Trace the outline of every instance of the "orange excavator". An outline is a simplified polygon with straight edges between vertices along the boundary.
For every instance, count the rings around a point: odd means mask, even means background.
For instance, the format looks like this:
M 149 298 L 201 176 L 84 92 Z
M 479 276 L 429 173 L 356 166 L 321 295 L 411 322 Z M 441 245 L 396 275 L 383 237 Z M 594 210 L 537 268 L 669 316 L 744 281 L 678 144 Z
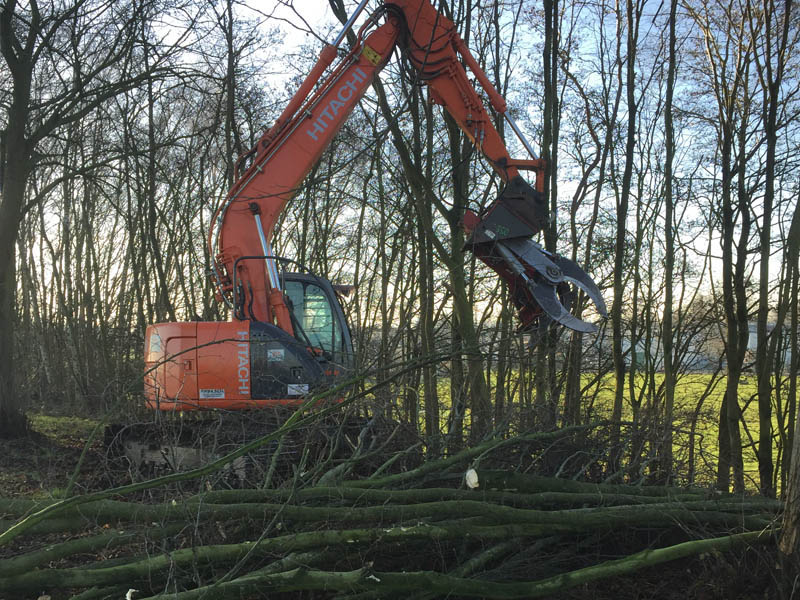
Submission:
M 550 322 L 588 333 L 596 327 L 577 318 L 565 307 L 575 285 L 594 302 L 600 315 L 607 314 L 601 293 L 590 277 L 572 261 L 548 252 L 531 239 L 549 223 L 548 207 L 542 192 L 546 163 L 537 157 L 508 112 L 505 101 L 476 62 L 452 22 L 425 0 L 393 0 L 382 5 L 358 30 L 357 43 L 336 62 L 341 42 L 368 2 L 363 0 L 334 42 L 323 49 L 319 59 L 276 122 L 236 164 L 236 180 L 213 218 L 208 240 L 217 295 L 230 308 L 230 322 L 159 323 L 148 327 L 145 344 L 147 406 L 162 411 L 213 409 L 245 410 L 249 408 L 300 404 L 310 392 L 351 371 L 353 364 L 352 340 L 337 293 L 343 291 L 326 280 L 297 268 L 289 270 L 293 262 L 274 255 L 271 244 L 274 228 L 285 207 L 397 47 L 419 79 L 429 87 L 431 100 L 445 109 L 485 157 L 506 184 L 501 194 L 482 214 L 468 212 L 464 220 L 469 249 L 506 281 L 524 328 L 541 327 Z M 468 75 L 468 70 L 480 86 L 495 112 L 504 116 L 529 153 L 530 158 L 513 160 Z M 522 169 L 536 173 L 535 187 L 530 186 L 519 174 Z

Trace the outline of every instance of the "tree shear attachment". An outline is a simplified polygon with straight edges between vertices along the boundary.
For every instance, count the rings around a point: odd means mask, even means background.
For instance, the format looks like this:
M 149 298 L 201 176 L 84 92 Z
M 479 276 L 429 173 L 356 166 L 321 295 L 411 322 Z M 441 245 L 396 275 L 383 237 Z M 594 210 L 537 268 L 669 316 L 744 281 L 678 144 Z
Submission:
M 606 304 L 598 287 L 589 275 L 573 261 L 547 251 L 531 238 L 547 225 L 547 211 L 543 196 L 519 176 L 510 181 L 502 193 L 482 217 L 468 211 L 464 221 L 465 229 L 471 234 L 466 246 L 508 283 L 513 300 L 518 309 L 524 331 L 553 321 L 578 332 L 589 333 L 597 332 L 597 326 L 573 315 L 569 310 L 574 295 L 570 283 L 584 292 L 603 317 L 607 316 Z

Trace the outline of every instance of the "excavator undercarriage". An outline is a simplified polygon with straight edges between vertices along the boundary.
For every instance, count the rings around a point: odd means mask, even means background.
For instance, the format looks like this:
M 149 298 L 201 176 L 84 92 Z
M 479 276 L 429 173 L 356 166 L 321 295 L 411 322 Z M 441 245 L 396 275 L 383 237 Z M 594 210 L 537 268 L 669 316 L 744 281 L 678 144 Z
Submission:
M 347 475 L 369 475 L 379 470 L 386 472 L 409 470 L 422 462 L 421 442 L 415 428 L 378 414 L 368 417 L 353 410 L 337 411 L 336 416 L 314 419 L 285 433 L 279 431 L 294 412 L 293 407 L 265 407 L 241 411 L 210 410 L 183 412 L 157 411 L 133 420 L 130 424 L 109 426 L 105 432 L 105 443 L 112 473 L 136 480 L 146 479 L 170 473 L 198 469 L 269 436 L 269 440 L 237 457 L 223 469 L 202 480 L 207 487 L 247 487 L 260 488 L 276 486 L 293 479 L 309 483 L 336 472 L 336 477 Z

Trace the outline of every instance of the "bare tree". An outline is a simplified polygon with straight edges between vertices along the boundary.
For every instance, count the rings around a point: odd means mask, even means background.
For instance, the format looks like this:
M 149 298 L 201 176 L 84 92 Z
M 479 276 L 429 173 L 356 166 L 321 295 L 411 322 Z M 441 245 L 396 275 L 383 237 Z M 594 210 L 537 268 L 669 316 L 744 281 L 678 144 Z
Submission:
M 676 44 L 676 20 L 678 0 L 670 0 L 668 31 L 668 64 L 664 113 L 665 145 L 664 186 L 664 240 L 665 244 L 664 283 L 664 311 L 661 335 L 663 342 L 664 370 L 664 443 L 661 451 L 662 457 L 661 470 L 668 481 L 672 470 L 673 437 L 672 432 L 674 416 L 675 386 L 676 378 L 673 359 L 674 345 L 673 305 L 674 301 L 673 286 L 675 255 L 675 239 L 673 226 L 675 198 L 673 192 L 673 167 L 675 151 L 675 140 L 673 118 L 673 103 L 677 61 Z
M 778 115 L 782 102 L 782 84 L 789 56 L 790 38 L 791 0 L 779 6 L 773 0 L 763 4 L 763 12 L 748 14 L 750 34 L 755 41 L 754 61 L 762 90 L 762 116 L 766 141 L 763 207 L 759 240 L 760 244 L 759 283 L 757 326 L 756 370 L 758 383 L 759 428 L 758 459 L 761 494 L 773 498 L 776 492 L 773 482 L 774 467 L 772 434 L 773 366 L 777 349 L 777 341 L 782 323 L 777 323 L 773 331 L 774 343 L 770 342 L 767 328 L 770 315 L 770 258 L 773 252 L 773 216 L 774 206 L 777 200 L 775 187 L 777 143 L 782 123 L 778 123 Z
M 625 4 L 625 15 L 618 14 L 619 23 L 624 23 L 625 39 L 625 60 L 620 59 L 618 75 L 622 86 L 623 62 L 625 70 L 624 86 L 626 91 L 627 129 L 625 141 L 624 167 L 621 184 L 616 196 L 616 233 L 613 288 L 614 296 L 610 313 L 613 337 L 613 358 L 616 384 L 612 419 L 618 428 L 622 418 L 625 383 L 626 364 L 623 348 L 625 329 L 623 319 L 626 243 L 628 212 L 631 198 L 634 163 L 636 159 L 635 152 L 639 100 L 636 95 L 636 60 L 639 41 L 639 29 L 644 3 L 637 0 L 628 0 Z M 622 30 L 620 25 L 618 29 L 620 36 Z M 619 430 L 615 434 L 618 439 Z
M 15 269 L 16 241 L 22 220 L 27 212 L 58 185 L 58 180 L 53 180 L 33 197 L 28 195 L 28 181 L 37 166 L 44 141 L 56 131 L 76 122 L 119 93 L 138 85 L 163 67 L 163 55 L 144 66 L 137 41 L 141 25 L 159 9 L 156 2 L 123 3 L 106 0 L 51 3 L 42 7 L 37 1 L 21 4 L 14 0 L 5 0 L 0 6 L 0 53 L 11 75 L 11 88 L 1 99 L 6 125 L 3 187 L 0 212 L 0 433 L 11 436 L 25 431 L 14 375 L 16 273 Z
M 748 184 L 748 147 L 750 124 L 751 95 L 749 75 L 752 58 L 752 39 L 747 33 L 746 15 L 753 7 L 748 1 L 743 7 L 732 3 L 707 4 L 699 7 L 686 6 L 700 30 L 706 63 L 703 73 L 714 100 L 714 112 L 706 116 L 717 137 L 716 159 L 720 172 L 718 185 L 712 191 L 718 203 L 720 241 L 722 248 L 722 304 L 725 316 L 725 332 L 724 336 L 727 370 L 726 390 L 720 411 L 719 443 L 720 447 L 717 484 L 721 489 L 728 489 L 732 472 L 734 489 L 744 491 L 744 482 L 740 420 L 739 388 L 749 335 L 749 311 L 746 285 L 750 238 L 753 226 Z

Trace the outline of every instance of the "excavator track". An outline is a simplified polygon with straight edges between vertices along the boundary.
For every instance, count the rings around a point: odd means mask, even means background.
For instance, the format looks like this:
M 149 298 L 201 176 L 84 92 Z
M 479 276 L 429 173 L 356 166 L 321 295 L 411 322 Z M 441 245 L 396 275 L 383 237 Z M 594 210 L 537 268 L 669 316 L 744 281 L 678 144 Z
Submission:
M 170 473 L 186 472 L 202 467 L 278 430 L 293 413 L 290 408 L 270 408 L 247 411 L 194 411 L 187 413 L 157 413 L 128 425 L 112 425 L 106 428 L 105 441 L 107 451 L 116 472 L 125 474 L 135 480 L 142 480 Z M 206 484 L 215 487 L 262 487 L 277 486 L 301 473 L 314 477 L 321 476 L 325 471 L 353 458 L 373 454 L 370 460 L 358 460 L 358 469 L 366 475 L 398 451 L 407 448 L 417 440 L 408 440 L 411 430 L 395 422 L 350 414 L 333 418 L 320 419 L 311 424 L 291 431 L 236 459 L 205 480 Z M 421 461 L 421 453 L 412 454 L 397 466 L 402 469 Z

